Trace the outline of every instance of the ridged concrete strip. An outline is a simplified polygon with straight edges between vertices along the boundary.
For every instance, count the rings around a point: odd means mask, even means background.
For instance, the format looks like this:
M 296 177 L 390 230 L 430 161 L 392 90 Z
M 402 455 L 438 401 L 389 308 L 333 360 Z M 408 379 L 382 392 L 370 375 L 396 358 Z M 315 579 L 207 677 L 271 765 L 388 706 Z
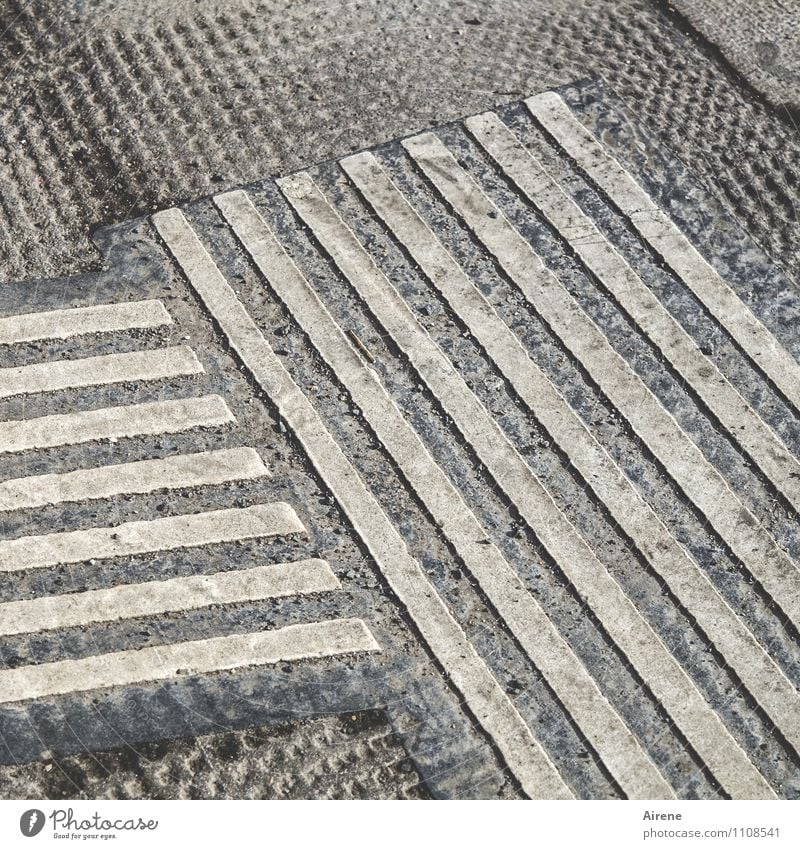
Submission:
M 234 635 L 117 652 L 74 660 L 66 660 L 0 671 L 0 703 L 5 704 L 104 688 L 120 687 L 263 665 L 356 653 L 380 651 L 380 647 L 363 621 L 358 618 L 292 625 L 270 631 Z
M 107 498 L 122 494 L 140 494 L 165 489 L 174 489 L 213 485 L 231 481 L 247 480 L 270 475 L 257 451 L 247 447 L 174 455 L 167 457 L 77 470 L 72 472 L 25 477 L 0 482 L 0 511 L 46 506 L 60 503 Z
M 601 331 L 496 206 L 463 169 L 437 137 L 427 133 L 402 143 L 434 184 L 565 345 L 578 360 L 675 481 L 796 626 L 800 626 L 800 571 L 749 511 L 662 404 L 611 345 Z
M 550 176 L 494 112 L 466 119 L 467 128 L 520 190 L 572 247 L 585 264 L 690 386 L 733 438 L 800 513 L 800 463 L 739 393 L 666 309 L 590 219 Z
M 544 676 L 586 738 L 629 798 L 674 798 L 673 791 L 604 696 L 581 663 L 495 545 L 480 543 L 489 536 L 382 386 L 374 373 L 368 368 L 243 191 L 217 196 L 214 200 L 255 263 L 354 400 L 363 415 L 458 554 L 529 657 Z
M 10 572 L 86 561 L 90 559 L 104 559 L 258 538 L 306 532 L 292 506 L 282 502 L 242 507 L 129 522 L 119 525 L 0 540 L 0 572 Z
M 23 366 L 0 369 L 0 399 L 19 395 L 112 384 L 139 380 L 152 381 L 203 372 L 203 367 L 192 350 L 184 345 L 166 348 L 105 355 L 74 360 L 59 360 L 39 363 Z
M 576 469 L 703 630 L 786 738 L 800 751 L 800 697 L 792 684 L 760 645 L 687 552 L 679 544 L 544 373 L 527 354 L 524 347 L 413 208 L 370 153 L 360 153 L 339 163 L 395 238 L 405 247 L 433 286 L 437 288 L 533 414 L 539 420 Z
M 247 569 L 117 586 L 110 588 L 17 601 L 0 604 L 0 636 L 31 633 L 70 627 L 82 627 L 89 624 L 182 611 L 217 605 L 251 602 L 272 598 L 337 590 L 341 584 L 326 562 L 317 558 L 295 562 L 272 564 Z
M 673 222 L 657 205 L 635 179 L 591 133 L 580 123 L 560 96 L 554 92 L 547 92 L 524 101 L 531 113 L 622 212 L 640 234 L 694 293 L 791 403 L 800 411 L 800 365 L 750 310 Z
M 79 335 L 156 327 L 171 324 L 171 317 L 158 299 L 116 303 L 15 315 L 0 318 L 0 346 L 45 339 L 65 339 Z
M 285 196 L 394 341 L 411 361 L 412 365 L 546 549 L 593 610 L 623 652 L 725 789 L 736 798 L 773 797 L 773 792 L 682 669 L 564 515 L 447 358 L 414 317 L 403 300 L 305 172 L 278 181 Z
M 235 422 L 235 418 L 223 399 L 216 395 L 152 402 L 45 416 L 29 419 L 0 422 L 0 454 L 83 443 L 97 440 L 126 438 L 167 433 L 177 433 L 199 427 L 215 427 Z
M 407 551 L 404 541 L 327 429 L 315 410 L 275 354 L 179 210 L 169 210 L 152 216 L 155 226 L 191 284 L 253 377 L 263 388 L 301 444 L 320 477 L 325 482 L 440 665 L 463 698 L 465 704 L 497 748 L 525 793 L 534 798 L 573 798 L 570 791 L 508 697 L 475 650 L 418 563 Z

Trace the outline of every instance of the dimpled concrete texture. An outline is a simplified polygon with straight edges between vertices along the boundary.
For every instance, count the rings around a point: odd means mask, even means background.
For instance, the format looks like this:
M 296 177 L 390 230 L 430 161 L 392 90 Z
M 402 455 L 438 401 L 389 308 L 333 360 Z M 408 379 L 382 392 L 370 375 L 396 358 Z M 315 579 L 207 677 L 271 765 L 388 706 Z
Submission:
M 8 6 L 5 35 L 11 110 L 0 114 L 8 154 L 2 162 L 6 284 L 0 286 L 0 794 L 6 797 L 363 798 L 797 798 L 800 742 L 798 559 L 800 555 L 800 310 L 791 240 L 793 133 L 705 38 L 667 8 L 647 3 L 515 4 L 202 3 L 74 3 L 58 18 L 47 3 Z M 433 62 L 437 72 L 420 79 L 419 62 Z
M 5 770 L 17 797 L 57 799 L 301 799 L 426 799 L 426 790 L 382 714 L 365 712 L 298 723 L 289 723 L 137 745 L 123 745 L 107 751 L 49 758 Z
M 723 0 L 673 0 L 672 5 L 717 48 L 754 87 L 778 107 L 782 107 L 796 118 L 800 104 L 800 5 L 794 0 L 758 0 L 745 4 L 727 2 Z
M 667 4 L 642 0 L 488 0 L 393 2 L 299 2 L 244 0 L 146 3 L 70 0 L 7 0 L 0 9 L 2 101 L 0 105 L 0 280 L 71 273 L 99 262 L 88 235 L 95 227 L 333 157 L 505 103 L 542 89 L 597 74 L 630 103 L 639 123 L 708 182 L 717 197 L 747 218 L 755 237 L 773 257 L 795 269 L 798 228 L 795 204 L 800 158 L 794 127 L 759 103 L 692 27 Z M 751 4 L 732 3 L 733 16 Z

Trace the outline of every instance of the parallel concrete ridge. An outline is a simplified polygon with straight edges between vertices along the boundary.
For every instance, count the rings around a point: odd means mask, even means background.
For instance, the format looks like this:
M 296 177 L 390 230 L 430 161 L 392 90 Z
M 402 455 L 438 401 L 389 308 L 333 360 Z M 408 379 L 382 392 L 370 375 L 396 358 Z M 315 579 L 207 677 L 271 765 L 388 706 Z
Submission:
M 245 447 L 189 454 L 180 454 L 158 459 L 138 461 L 77 470 L 72 472 L 41 475 L 7 480 L 0 483 L 0 510 L 12 510 L 111 497 L 116 495 L 213 485 L 232 481 L 252 479 L 270 474 L 255 449 Z
M 752 772 L 744 755 L 671 657 L 557 506 L 448 359 L 432 341 L 365 252 L 305 174 L 281 182 L 287 197 L 414 365 L 420 375 L 548 551 L 594 608 L 595 612 L 651 688 L 668 705 L 671 715 L 695 748 L 727 774 L 731 789 L 741 787 L 740 792 L 754 792 L 747 779 Z
M 293 625 L 270 631 L 214 638 L 120 652 L 81 659 L 55 662 L 0 671 L 0 702 L 13 702 L 80 691 L 175 678 L 181 675 L 218 672 L 246 666 L 275 664 L 282 661 L 327 657 L 338 654 L 379 651 L 377 642 L 361 620 L 352 619 Z
M 0 572 L 5 572 L 82 562 L 91 558 L 104 559 L 262 537 L 303 533 L 305 529 L 293 509 L 286 503 L 276 503 L 131 522 L 109 527 L 97 527 L 3 540 L 0 544 Z
M 203 396 L 101 408 L 0 422 L 0 453 L 10 453 L 107 439 L 108 440 L 155 434 L 176 433 L 203 427 L 212 427 L 233 423 L 235 419 L 223 398 L 215 395 Z
M 466 444 L 627 660 L 725 794 L 737 798 L 774 798 L 776 791 L 759 771 L 738 734 L 726 724 L 650 623 L 647 615 L 605 566 L 438 342 L 430 335 L 397 283 L 382 271 L 378 255 L 313 173 L 300 172 L 276 183 L 313 242 L 402 355 Z M 216 196 L 213 201 L 254 267 L 357 406 L 367 425 L 517 641 L 624 793 L 632 798 L 679 796 L 597 682 L 498 546 L 448 467 L 440 464 L 396 400 L 366 348 L 327 307 L 323 296 L 286 249 L 283 232 L 271 226 L 256 197 L 236 191 Z M 400 185 L 377 154 L 360 153 L 338 163 L 351 185 L 472 337 L 533 419 L 539 421 L 583 481 L 697 625 L 794 753 L 800 751 L 800 697 L 784 666 L 725 595 L 535 359 L 420 210 L 420 200 Z M 404 154 L 580 365 L 685 497 L 761 586 L 778 614 L 800 626 L 800 581 L 796 564 L 666 405 L 611 343 L 461 157 L 432 132 L 402 141 Z M 156 229 L 199 297 L 304 448 L 446 673 L 529 796 L 558 797 L 565 793 L 531 726 L 510 712 L 498 692 L 491 716 L 481 706 L 494 682 L 436 592 L 407 553 L 382 509 L 315 408 L 314 398 L 299 387 L 235 294 L 211 251 L 181 212 L 174 210 L 153 215 Z M 759 414 L 559 181 L 536 159 L 511 124 L 490 112 L 465 121 L 465 129 L 508 184 L 550 227 L 691 390 L 729 438 L 793 509 L 800 509 L 800 462 L 789 445 Z M 526 102 L 555 146 L 572 158 L 789 402 L 797 408 L 800 366 L 671 220 L 555 94 L 550 93 Z M 407 582 L 410 575 L 426 587 L 424 604 Z
M 580 474 L 702 627 L 779 727 L 795 745 L 800 745 L 800 705 L 795 698 L 793 685 L 745 627 L 692 558 L 676 540 L 536 363 L 529 357 L 520 342 L 397 189 L 373 155 L 365 153 L 342 161 L 344 170 L 460 317 L 510 382 L 533 416 L 537 416 Z M 578 221 L 583 228 L 593 226 L 579 208 L 562 193 L 563 202 L 570 204 L 571 219 L 563 225 L 571 234 Z M 595 232 L 591 250 L 615 252 L 613 246 Z M 465 122 L 471 131 L 482 130 L 489 117 L 483 116 Z M 498 117 L 492 116 L 492 129 L 500 132 Z M 504 135 L 511 132 L 502 125 Z
M 378 381 L 282 248 L 244 192 L 218 196 L 215 201 L 259 267 L 356 401 L 386 448 L 448 536 L 461 557 L 520 642 L 603 757 L 605 763 L 628 794 L 646 797 L 669 795 L 671 791 L 641 748 L 600 692 L 565 640 L 561 637 L 494 543 L 481 544 L 487 533 Z
M 172 348 L 105 355 L 76 360 L 51 361 L 0 370 L 0 399 L 17 395 L 103 385 L 141 380 L 152 381 L 202 372 L 202 366 L 193 351 L 184 345 Z
M 0 319 L 0 344 L 5 345 L 38 340 L 64 339 L 91 333 L 105 333 L 124 330 L 152 328 L 170 324 L 172 320 L 161 301 L 155 300 L 124 302 L 11 316 Z
M 340 583 L 325 560 L 310 559 L 291 563 L 279 563 L 207 575 L 198 575 L 137 584 L 121 585 L 106 589 L 44 597 L 0 604 L 0 635 L 27 634 L 41 631 L 83 626 L 93 622 L 107 622 L 216 605 L 240 603 L 292 595 L 303 595 L 339 589 Z
M 522 787 L 528 795 L 569 799 L 571 792 L 508 698 L 447 608 L 419 564 L 409 555 L 404 541 L 321 421 L 313 406 L 289 375 L 180 211 L 170 210 L 153 215 L 154 224 L 200 298 L 219 324 L 234 349 L 292 429 L 323 480 L 328 485 L 384 575 L 433 652 L 483 727 L 491 736 Z

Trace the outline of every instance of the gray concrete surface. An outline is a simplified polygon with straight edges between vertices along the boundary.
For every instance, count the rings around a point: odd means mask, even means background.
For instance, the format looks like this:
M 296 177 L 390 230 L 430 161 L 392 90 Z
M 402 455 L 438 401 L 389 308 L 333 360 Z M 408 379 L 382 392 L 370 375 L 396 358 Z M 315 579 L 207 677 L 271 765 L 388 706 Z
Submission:
M 217 394 L 232 414 L 198 433 L 131 433 L 105 444 L 61 425 L 45 447 L 7 442 L 4 490 L 25 500 L 9 505 L 0 552 L 6 607 L 21 625 L 8 628 L 0 680 L 0 753 L 13 790 L 48 774 L 11 765 L 105 750 L 116 736 L 134 749 L 156 743 L 178 762 L 193 758 L 209 732 L 367 709 L 383 710 L 427 792 L 436 797 L 631 798 L 796 798 L 800 741 L 798 533 L 799 293 L 735 220 L 672 155 L 660 150 L 598 82 L 586 82 L 363 153 L 110 228 L 97 235 L 107 266 L 99 273 L 1 288 L 7 343 L 0 366 L 0 431 L 51 433 L 53 416 L 79 415 L 113 398 L 133 419 L 154 404 Z M 191 369 L 129 375 L 117 389 L 114 369 L 139 349 L 173 352 L 178 338 Z M 121 299 L 132 327 L 80 328 L 93 305 Z M 221 481 L 205 465 L 238 443 L 264 460 L 252 474 L 228 461 Z M 319 743 L 319 752 L 297 764 L 310 796 L 329 742 L 301 721 L 296 731 Z M 185 453 L 174 478 L 147 485 L 129 470 Z M 70 484 L 77 473 L 103 480 L 116 469 L 116 489 L 87 498 Z M 41 370 L 42 344 L 57 383 L 27 390 L 18 376 Z M 41 469 L 61 471 L 44 502 L 29 498 Z M 263 563 L 281 563 L 282 593 L 260 578 Z M 299 570 L 313 557 L 327 581 L 306 586 Z M 157 300 L 152 328 L 141 328 L 139 305 Z M 361 769 L 374 773 L 373 750 L 354 750 Z M 89 380 L 81 361 L 103 364 Z
M 0 9 L 2 101 L 0 105 L 0 274 L 4 279 L 74 272 L 98 261 L 87 236 L 98 225 L 292 169 L 476 112 L 553 85 L 597 74 L 631 103 L 641 124 L 680 155 L 735 210 L 748 217 L 758 239 L 777 260 L 796 267 L 796 178 L 800 165 L 794 129 L 750 99 L 701 43 L 684 33 L 679 19 L 645 0 L 539 0 L 534 4 L 512 0 L 292 3 L 253 0 L 125 3 L 42 0 L 6 0 Z
M 540 220 L 527 220 L 520 186 L 512 191 L 458 119 L 593 74 L 603 81 L 563 89 L 572 109 L 642 182 L 793 356 L 797 351 L 796 177 L 800 148 L 786 113 L 769 109 L 674 12 L 645 2 L 290 3 L 96 3 L 35 1 L 2 7 L 4 101 L 0 106 L 1 314 L 9 315 L 124 300 L 163 299 L 174 324 L 79 337 L 27 339 L 0 347 L 0 373 L 13 379 L 42 360 L 124 354 L 171 345 L 189 345 L 201 358 L 203 373 L 102 385 L 89 380 L 56 393 L 9 393 L 0 403 L 0 439 L 9 439 L 9 424 L 68 412 L 218 394 L 236 417 L 183 431 L 25 443 L 4 457 L 3 481 L 12 493 L 33 476 L 200 451 L 256 448 L 273 476 L 160 492 L 132 489 L 83 502 L 54 499 L 4 513 L 5 547 L 15 537 L 157 519 L 166 514 L 242 508 L 263 500 L 290 503 L 308 533 L 79 563 L 64 558 L 0 576 L 4 602 L 252 568 L 260 564 L 323 558 L 342 585 L 337 591 L 198 608 L 3 639 L 4 680 L 28 682 L 37 666 L 169 644 L 223 638 L 331 619 L 363 621 L 381 651 L 328 658 L 307 654 L 283 665 L 178 677 L 157 688 L 140 675 L 133 685 L 16 703 L 2 710 L 1 795 L 92 795 L 95 751 L 116 795 L 162 795 L 167 763 L 174 796 L 213 795 L 224 776 L 238 795 L 271 795 L 254 786 L 253 763 L 275 763 L 299 777 L 272 795 L 330 796 L 329 764 L 346 761 L 359 776 L 343 795 L 517 796 L 568 792 L 591 798 L 666 792 L 683 796 L 798 795 L 795 699 L 780 694 L 797 685 L 798 648 L 792 595 L 771 570 L 798 562 L 793 479 L 782 472 L 797 459 L 797 415 L 733 341 L 738 332 L 699 306 L 684 273 L 666 271 L 611 203 L 517 105 L 502 115 L 564 185 L 613 248 L 667 306 L 704 362 L 687 384 L 686 360 L 655 352 L 629 302 L 621 311 L 605 285 L 617 266 L 576 251 Z M 482 247 L 434 184 L 395 142 L 375 152 L 469 276 L 643 498 L 703 571 L 701 596 L 671 584 L 620 504 L 586 486 L 592 475 L 525 405 L 531 403 L 487 346 L 496 335 L 430 290 L 422 260 L 401 250 L 336 163 L 314 164 L 443 124 L 439 137 L 477 179 L 681 427 L 676 444 L 695 445 L 708 480 L 726 480 L 758 534 L 765 563 L 745 555 L 745 532 L 725 525 L 726 495 L 706 503 L 659 441 L 656 420 L 638 419 L 628 389 L 614 394 L 567 327 L 554 330 L 527 306 L 523 282 Z M 309 172 L 388 277 L 405 281 L 402 296 L 469 386 L 461 401 L 482 403 L 611 576 L 691 679 L 685 698 L 670 702 L 649 662 L 616 626 L 611 583 L 589 606 L 564 549 L 543 544 L 535 513 L 519 508 L 520 493 L 460 436 L 470 421 L 443 400 L 448 384 L 402 357 L 379 301 L 367 307 L 356 267 L 333 263 L 313 213 L 268 179 L 300 168 Z M 328 350 L 262 277 L 211 200 L 185 207 L 189 220 L 248 309 L 231 327 L 173 261 L 145 218 L 91 234 L 95 228 L 257 180 L 250 194 L 345 335 Z M 363 496 L 323 470 L 339 449 L 350 459 L 457 627 L 454 635 L 487 666 L 503 720 L 487 722 L 479 662 L 464 671 L 437 636 L 435 607 L 419 608 L 394 559 L 376 557 L 355 507 Z M 600 716 L 617 717 L 618 742 L 592 731 L 592 710 L 580 702 L 593 689 L 559 685 L 565 670 L 539 651 L 480 559 L 488 550 L 515 573 L 598 687 Z M 269 380 L 236 345 L 238 330 L 250 320 L 309 400 L 334 451 L 315 455 L 297 442 L 303 423 L 285 414 Z M 447 473 L 455 487 L 444 515 L 398 458 L 407 448 L 357 386 L 366 361 L 386 392 L 430 455 L 427 474 Z M 776 435 L 777 454 L 732 427 L 706 369 L 718 369 Z M 383 746 L 331 736 L 353 716 L 377 709 L 392 734 L 392 768 Z M 486 540 L 456 535 L 457 498 L 465 498 L 487 530 Z M 191 776 L 204 751 L 233 746 L 242 763 L 203 766 L 200 785 Z M 237 746 L 252 728 L 264 728 L 263 744 Z M 722 619 L 699 604 L 706 596 L 719 606 Z M 773 659 L 749 662 L 767 645 Z M 531 734 L 529 750 L 508 743 Z M 112 676 L 125 662 L 92 672 Z M 729 620 L 734 640 L 715 628 Z M 354 344 L 350 366 L 337 358 Z M 762 673 L 782 686 L 759 686 Z
M 794 0 L 757 0 L 745 3 L 733 3 L 728 0 L 673 0 L 668 4 L 676 9 L 719 50 L 744 78 L 778 108 L 783 108 L 789 120 L 796 120 L 800 112 L 800 4 Z
M 60 757 L 56 756 L 6 769 L 5 776 L 14 786 L 14 796 L 22 798 L 79 799 L 337 799 L 426 798 L 425 788 L 384 717 L 366 713 L 237 731 L 220 732 L 192 738 L 148 744 L 124 745 L 107 751 Z M 308 759 L 311 767 L 299 768 Z

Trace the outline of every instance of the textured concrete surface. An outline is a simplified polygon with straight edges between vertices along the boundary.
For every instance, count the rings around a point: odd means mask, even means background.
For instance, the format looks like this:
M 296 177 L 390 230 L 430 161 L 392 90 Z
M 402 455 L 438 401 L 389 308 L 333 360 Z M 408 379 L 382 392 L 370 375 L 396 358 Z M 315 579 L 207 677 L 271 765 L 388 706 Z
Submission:
M 785 108 L 788 120 L 796 120 L 800 111 L 800 4 L 795 0 L 755 0 L 745 3 L 733 3 L 728 0 L 671 0 L 670 5 L 676 9 L 723 54 L 726 58 L 758 91 L 762 93 L 776 106 Z
M 229 731 L 193 738 L 123 746 L 104 752 L 52 758 L 7 769 L 3 777 L 9 782 L 4 797 L 62 799 L 301 799 L 306 798 L 337 799 L 426 798 L 425 788 L 383 716 L 367 713 L 238 731 Z M 300 766 L 310 760 L 310 769 Z
M 800 487 L 798 291 L 736 220 L 680 162 L 654 144 L 599 82 L 586 82 L 371 151 L 106 229 L 96 236 L 106 258 L 102 272 L 0 288 L 5 328 L 40 313 L 2 353 L 0 428 L 24 428 L 46 416 L 116 402 L 132 414 L 142 402 L 220 394 L 236 417 L 198 432 L 85 441 L 79 432 L 49 449 L 6 445 L 5 489 L 29 492 L 32 474 L 242 445 L 258 451 L 272 476 L 198 486 L 193 477 L 162 492 L 125 488 L 88 501 L 80 493 L 7 511 L 0 548 L 1 591 L 14 608 L 75 600 L 78 620 L 48 623 L 42 615 L 4 638 L 0 688 L 0 758 L 12 784 L 48 776 L 13 765 L 102 752 L 121 738 L 134 748 L 156 744 L 178 763 L 193 759 L 203 743 L 166 744 L 166 740 L 351 711 L 382 710 L 426 792 L 435 797 L 796 798 L 800 724 L 797 566 Z M 85 594 L 133 592 L 141 583 L 245 572 L 264 562 L 296 563 L 323 557 L 337 579 L 321 589 L 191 603 L 180 592 L 128 617 L 109 606 L 94 612 Z M 121 349 L 169 349 L 179 339 L 197 353 L 203 371 L 126 381 L 121 388 L 85 385 L 80 371 L 54 392 L 23 392 L 15 376 L 43 358 L 116 362 Z M 64 335 L 64 310 L 120 300 L 160 301 L 172 323 Z M 245 535 L 213 517 L 279 501 L 291 523 Z M 310 796 L 328 755 L 329 739 L 301 722 L 294 730 L 319 746 L 297 766 Z M 289 639 L 289 654 L 264 654 L 261 642 L 338 620 L 310 644 Z M 367 774 L 379 769 L 368 746 L 351 754 Z M 157 532 L 180 518 L 178 540 Z M 101 535 L 104 546 L 93 552 L 80 542 Z M 354 626 L 367 640 L 341 642 Z
M 7 669 L 118 650 L 351 614 L 368 620 L 385 652 L 374 658 L 280 666 L 273 676 L 254 672 L 12 708 L 4 714 L 0 795 L 69 795 L 71 781 L 54 781 L 52 774 L 88 776 L 74 793 L 96 793 L 94 758 L 114 773 L 111 795 L 161 794 L 161 761 L 174 767 L 175 796 L 212 795 L 220 775 L 236 784 L 234 795 L 260 794 L 252 764 L 275 763 L 281 776 L 303 752 L 296 783 L 280 783 L 288 795 L 329 796 L 328 764 L 345 760 L 357 776 L 345 796 L 422 794 L 513 798 L 521 789 L 421 644 L 390 590 L 284 424 L 254 388 L 141 220 L 102 232 L 99 252 L 89 238 L 95 228 L 343 155 L 595 74 L 605 86 L 570 89 L 574 107 L 638 174 L 724 269 L 742 273 L 736 289 L 792 350 L 798 264 L 796 207 L 800 146 L 786 115 L 760 103 L 710 47 L 662 3 L 593 0 L 528 2 L 308 3 L 255 2 L 7 2 L 0 11 L 0 248 L 0 311 L 43 310 L 138 296 L 164 298 L 177 319 L 173 327 L 54 342 L 34 341 L 0 351 L 3 367 L 188 342 L 200 352 L 207 372 L 190 386 L 222 393 L 239 419 L 236 427 L 30 451 L 5 459 L 3 479 L 179 452 L 256 445 L 275 479 L 61 506 L 5 514 L 3 534 L 121 522 L 141 517 L 244 505 L 252 497 L 286 498 L 311 530 L 307 541 L 286 539 L 103 563 L 2 575 L 3 601 L 260 563 L 323 556 L 343 583 L 341 594 L 210 610 L 3 641 Z M 587 798 L 626 795 L 515 641 L 375 439 L 360 410 L 240 252 L 209 201 L 191 206 L 190 215 L 265 333 L 368 480 L 476 648 L 576 794 Z M 402 272 L 426 325 L 468 375 L 471 387 L 517 442 L 568 515 L 656 628 L 779 796 L 796 796 L 797 754 L 770 731 L 770 721 L 701 628 L 638 558 L 601 503 L 592 501 L 546 430 L 529 422 L 501 374 L 446 309 L 430 309 L 425 284 L 330 162 L 312 172 L 389 273 Z M 492 490 L 472 453 L 453 439 L 451 422 L 302 228 L 273 183 L 259 184 L 254 196 L 337 316 L 374 353 L 392 396 L 480 509 L 503 553 L 517 565 L 611 700 L 681 796 L 718 797 L 727 791 L 672 724 L 652 692 L 498 493 Z M 538 319 L 519 323 L 520 298 L 501 281 L 495 302 L 600 440 L 658 509 L 789 677 L 797 675 L 797 632 L 783 627 L 768 597 L 663 475 L 661 467 Z M 786 502 L 648 346 L 604 300 L 542 225 L 523 225 L 524 234 L 536 243 L 624 356 L 649 369 L 648 381 L 780 544 L 797 558 L 797 533 Z M 648 285 L 665 296 L 695 337 L 794 451 L 797 427 L 781 398 L 638 241 L 574 169 L 530 131 L 529 136 Z M 380 151 L 485 292 L 499 285 L 489 259 L 391 144 Z M 187 395 L 188 384 L 172 381 L 69 390 L 65 405 L 85 408 Z M 332 733 L 352 714 L 385 707 L 393 761 L 414 767 L 385 770 L 386 748 Z M 519 223 L 522 210 L 458 126 L 441 131 Z M 30 395 L 2 401 L 2 419 L 26 419 L 63 410 L 64 397 Z M 240 765 L 201 767 L 200 786 L 191 775 L 208 748 L 241 753 Z M 119 738 L 154 762 L 144 767 Z M 69 280 L 43 278 L 101 269 Z M 508 119 L 527 133 L 518 111 Z M 249 728 L 265 729 L 255 744 Z
M 684 33 L 679 19 L 646 0 L 539 0 L 534 4 L 512 0 L 308 3 L 246 0 L 226 2 L 85 3 L 74 0 L 6 0 L 0 11 L 2 100 L 0 111 L 0 279 L 74 272 L 98 262 L 88 236 L 93 228 L 178 201 L 291 170 L 488 108 L 554 85 L 597 74 L 630 103 L 642 126 L 680 155 L 732 209 L 748 217 L 759 241 L 780 261 L 795 267 L 799 229 L 794 208 L 800 161 L 794 130 L 748 97 L 703 45 Z

